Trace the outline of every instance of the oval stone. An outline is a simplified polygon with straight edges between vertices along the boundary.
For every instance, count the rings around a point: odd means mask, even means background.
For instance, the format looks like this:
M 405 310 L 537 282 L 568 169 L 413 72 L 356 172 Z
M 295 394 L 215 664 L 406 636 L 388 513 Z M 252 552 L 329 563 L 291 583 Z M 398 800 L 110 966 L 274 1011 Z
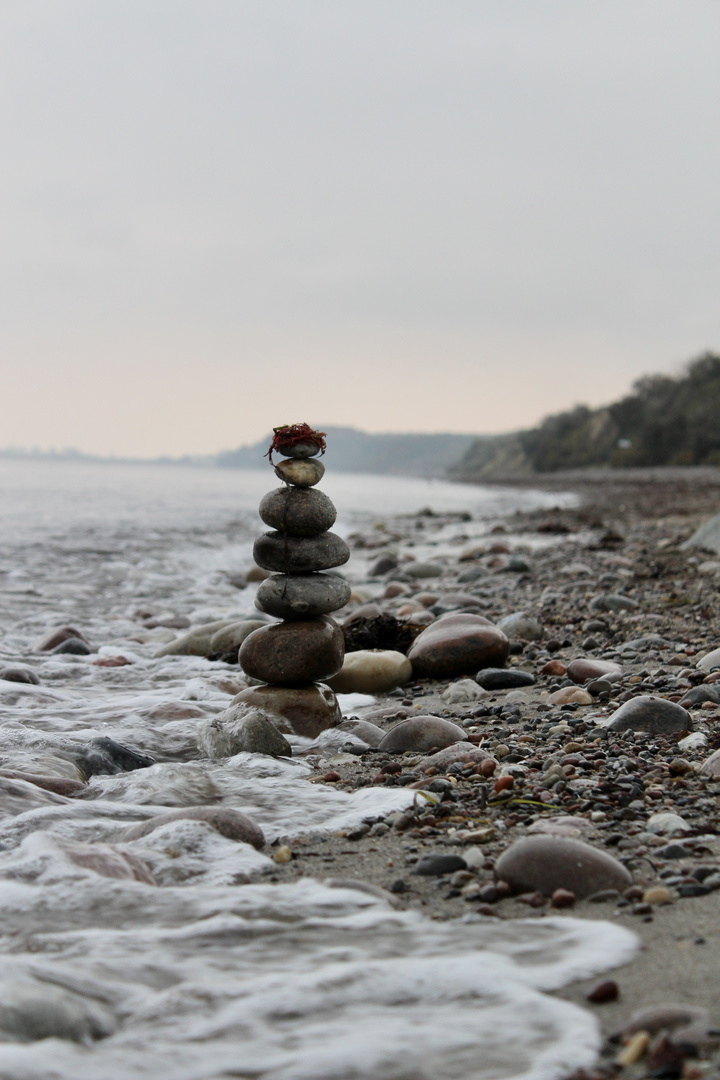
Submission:
M 348 546 L 340 536 L 331 532 L 327 532 L 315 537 L 287 537 L 278 532 L 270 532 L 258 537 L 254 544 L 253 553 L 255 562 L 263 569 L 285 574 L 307 573 L 329 569 L 343 564 L 348 561 L 350 554 Z
M 420 715 L 400 722 L 387 733 L 379 745 L 378 750 L 394 753 L 402 753 L 406 751 L 426 752 L 434 748 L 440 749 L 458 742 L 469 740 L 466 732 L 456 724 L 436 716 L 428 715 Z
M 622 669 L 620 665 L 611 661 L 604 661 L 592 658 L 582 657 L 571 661 L 567 668 L 567 674 L 570 679 L 577 684 L 583 683 L 589 680 L 612 676 L 622 675 Z
M 701 670 L 709 671 L 713 671 L 720 668 L 720 649 L 715 649 L 705 655 L 697 662 L 696 667 Z
M 647 695 L 643 695 L 631 699 L 623 704 L 612 716 L 608 728 L 613 731 L 623 731 L 629 729 L 636 731 L 644 731 L 654 734 L 668 734 L 684 730 L 693 731 L 693 722 L 690 715 L 683 707 L 673 702 Z
M 259 514 L 264 523 L 280 533 L 298 537 L 312 537 L 324 532 L 331 528 L 336 519 L 337 513 L 332 501 L 322 491 L 292 487 L 282 487 L 266 494 L 261 501 L 259 507 Z
M 315 486 L 323 477 L 326 468 L 321 462 L 313 459 L 305 460 L 282 460 L 275 467 L 275 474 L 286 483 L 299 488 L 309 488 Z
M 345 606 L 349 601 L 351 594 L 351 587 L 346 580 L 336 575 L 320 573 L 311 573 L 300 575 L 292 575 L 278 574 L 267 577 L 258 590 L 255 602 L 259 609 L 279 618 L 286 619 L 314 617 L 319 615 L 328 614 Z
M 299 442 L 292 445 L 283 447 L 282 452 L 287 458 L 302 460 L 315 457 L 320 453 L 320 446 L 313 442 Z
M 120 839 L 126 842 L 138 839 L 148 835 L 156 829 L 169 822 L 186 819 L 205 821 L 219 833 L 229 839 L 247 843 L 258 849 L 264 846 L 265 840 L 262 830 L 252 818 L 237 810 L 227 807 L 194 806 L 182 808 L 157 815 L 144 822 L 131 826 L 122 833 Z
M 265 626 L 255 631 L 246 638 L 239 651 L 239 662 L 246 674 L 261 681 L 283 686 L 313 682 L 330 678 L 341 669 L 344 655 L 344 640 L 341 628 L 329 617 L 322 616 L 314 619 L 286 622 Z
M 258 708 L 270 716 L 278 729 L 287 734 L 294 734 L 308 738 L 315 738 L 323 731 L 336 725 L 342 717 L 335 693 L 327 686 L 320 683 L 294 687 L 263 685 L 248 688 L 240 692 L 233 700 L 232 705 L 241 703 Z
M 402 652 L 391 650 L 369 649 L 346 653 L 341 670 L 327 682 L 336 693 L 361 693 L 370 694 L 386 692 L 409 682 L 412 677 L 412 664 Z
M 532 673 L 518 669 L 509 669 L 487 668 L 477 673 L 476 680 L 477 684 L 485 690 L 490 691 L 523 687 L 534 685 L 536 681 L 535 677 Z
M 509 653 L 509 642 L 505 634 L 480 616 L 462 613 L 444 616 L 434 622 L 417 637 L 408 653 L 415 675 L 420 677 L 441 678 L 451 678 L 466 674 L 475 675 L 479 668 L 492 667 L 502 667 Z
M 538 891 L 549 897 L 558 888 L 567 889 L 581 899 L 606 889 L 625 890 L 632 882 L 631 876 L 625 867 L 610 855 L 576 839 L 554 835 L 534 835 L 518 840 L 500 856 L 495 865 L 495 877 L 508 883 L 515 893 Z

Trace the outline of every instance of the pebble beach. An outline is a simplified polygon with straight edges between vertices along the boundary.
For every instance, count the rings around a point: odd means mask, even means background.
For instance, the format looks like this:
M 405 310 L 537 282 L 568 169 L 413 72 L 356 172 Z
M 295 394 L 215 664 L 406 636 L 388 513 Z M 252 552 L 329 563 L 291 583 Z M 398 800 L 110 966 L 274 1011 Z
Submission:
M 344 635 L 344 667 L 328 681 L 342 714 L 315 730 L 240 731 L 224 720 L 256 687 L 233 654 L 265 618 L 253 599 L 266 576 L 245 555 L 263 524 L 249 513 L 240 521 L 179 523 L 103 526 L 83 551 L 76 534 L 56 530 L 50 567 L 47 541 L 26 540 L 21 569 L 5 555 L 5 613 L 0 680 L 2 706 L 0 872 L 6 953 L 29 1003 L 25 1010 L 0 986 L 1 1077 L 109 1075 L 240 1076 L 528 1077 L 585 1080 L 617 1076 L 720 1076 L 717 958 L 720 873 L 717 797 L 720 778 L 720 620 L 717 555 L 685 542 L 718 509 L 720 483 L 715 470 L 666 470 L 661 473 L 581 474 L 504 484 L 488 512 L 437 505 L 340 515 L 350 560 L 338 570 L 351 594 L 334 616 Z M 364 1020 L 377 1035 L 358 1037 L 368 1056 L 359 1066 L 348 1032 Z M 406 1013 L 381 1029 L 400 999 Z M 211 1065 L 198 1046 L 213 1046 Z

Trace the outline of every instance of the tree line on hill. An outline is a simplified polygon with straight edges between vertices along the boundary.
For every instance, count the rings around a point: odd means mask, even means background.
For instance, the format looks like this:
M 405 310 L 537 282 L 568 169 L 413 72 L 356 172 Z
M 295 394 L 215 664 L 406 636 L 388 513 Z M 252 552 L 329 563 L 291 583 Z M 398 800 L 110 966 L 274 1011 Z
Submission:
M 616 403 L 596 409 L 581 405 L 567 411 L 547 417 L 538 427 L 504 436 L 479 438 L 450 472 L 456 479 L 470 479 L 522 472 L 537 473 L 588 467 L 623 467 L 704 465 L 720 466 L 720 355 L 708 352 L 688 363 L 680 376 L 652 375 L 641 378 L 633 386 L 633 392 Z

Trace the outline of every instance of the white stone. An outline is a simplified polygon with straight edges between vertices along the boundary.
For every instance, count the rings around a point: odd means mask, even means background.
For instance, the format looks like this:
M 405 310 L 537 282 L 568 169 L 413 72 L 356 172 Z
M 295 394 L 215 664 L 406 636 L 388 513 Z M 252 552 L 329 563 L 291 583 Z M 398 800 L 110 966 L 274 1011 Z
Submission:
M 671 812 L 661 812 L 652 815 L 648 820 L 645 827 L 648 832 L 656 834 L 660 834 L 668 836 L 680 835 L 691 831 L 691 827 L 683 818 L 676 814 Z
M 467 678 L 459 680 L 448 686 L 441 696 L 444 701 L 448 704 L 459 704 L 476 701 L 487 695 L 487 692 L 472 679 Z

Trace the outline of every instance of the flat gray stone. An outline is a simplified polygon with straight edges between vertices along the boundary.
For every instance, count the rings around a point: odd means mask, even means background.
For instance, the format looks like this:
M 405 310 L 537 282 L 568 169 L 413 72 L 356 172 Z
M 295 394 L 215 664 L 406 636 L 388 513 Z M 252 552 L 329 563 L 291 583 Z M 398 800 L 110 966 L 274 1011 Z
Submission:
M 328 614 L 345 606 L 349 601 L 351 594 L 351 587 L 346 580 L 336 575 L 320 573 L 284 575 L 276 574 L 265 579 L 258 589 L 255 603 L 259 609 L 275 617 L 284 619 L 305 618 Z
M 626 702 L 613 714 L 607 727 L 613 731 L 623 731 L 629 729 L 636 731 L 644 731 L 654 734 L 668 734 L 684 730 L 693 731 L 693 722 L 689 713 L 679 704 L 648 695 L 633 698 Z
M 282 487 L 266 494 L 260 502 L 259 514 L 264 523 L 271 528 L 289 536 L 304 537 L 316 536 L 330 529 L 336 520 L 337 513 L 332 501 L 322 492 L 318 490 L 293 487 Z
M 347 562 L 351 552 L 343 539 L 330 531 L 314 537 L 286 537 L 278 532 L 270 532 L 262 535 L 255 541 L 253 552 L 255 563 L 263 569 L 284 574 L 299 574 L 331 569 Z

